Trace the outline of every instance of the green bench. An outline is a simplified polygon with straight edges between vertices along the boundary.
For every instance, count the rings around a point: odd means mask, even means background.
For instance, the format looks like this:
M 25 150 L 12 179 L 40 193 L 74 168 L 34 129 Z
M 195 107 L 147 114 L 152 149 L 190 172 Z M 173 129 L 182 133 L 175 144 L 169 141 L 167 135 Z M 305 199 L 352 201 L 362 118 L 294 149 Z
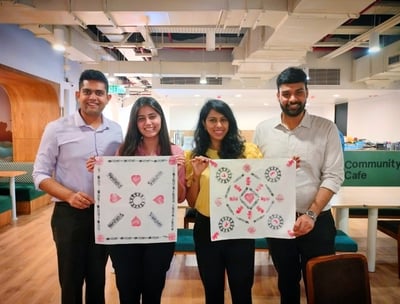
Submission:
M 175 252 L 180 253 L 194 253 L 195 249 L 193 237 L 193 229 L 178 228 L 178 233 L 177 241 L 175 247 Z M 336 251 L 341 252 L 358 252 L 358 244 L 354 240 L 341 230 L 337 230 L 335 241 L 335 245 Z M 259 239 L 255 239 L 255 243 L 256 251 L 263 251 L 268 249 L 267 241 L 264 237 Z
M 0 227 L 2 227 L 10 223 L 11 223 L 12 211 L 11 212 L 12 207 L 11 198 L 9 195 L 0 195 Z
M 0 170 L 5 171 L 26 171 L 26 174 L 15 177 L 15 184 L 16 204 L 17 214 L 31 214 L 35 210 L 50 203 L 50 196 L 44 192 L 36 189 L 34 185 L 32 176 L 33 166 L 33 162 L 0 162 Z M 9 195 L 9 178 L 0 178 L 0 195 Z

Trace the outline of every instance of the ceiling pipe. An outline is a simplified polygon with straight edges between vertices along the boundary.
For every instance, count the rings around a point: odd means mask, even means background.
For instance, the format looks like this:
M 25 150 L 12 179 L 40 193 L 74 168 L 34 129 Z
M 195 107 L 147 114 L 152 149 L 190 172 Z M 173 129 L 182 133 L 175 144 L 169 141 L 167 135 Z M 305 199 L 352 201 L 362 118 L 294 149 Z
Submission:
M 330 53 L 322 57 L 322 59 L 332 59 L 348 51 L 354 47 L 358 46 L 363 43 L 367 41 L 369 41 L 370 35 L 373 32 L 381 33 L 390 28 L 396 26 L 399 22 L 400 24 L 400 13 L 397 14 L 386 21 L 382 23 L 362 34 L 358 36 L 341 47 Z
M 382 0 L 376 0 L 376 1 L 372 3 L 365 8 L 359 12 L 358 17 L 361 16 L 361 15 L 372 7 L 378 4 Z M 348 25 L 352 23 L 355 19 L 356 18 L 351 18 L 347 20 L 343 25 Z M 324 41 L 327 41 L 332 35 L 333 34 L 328 34 L 322 39 L 320 40 Z

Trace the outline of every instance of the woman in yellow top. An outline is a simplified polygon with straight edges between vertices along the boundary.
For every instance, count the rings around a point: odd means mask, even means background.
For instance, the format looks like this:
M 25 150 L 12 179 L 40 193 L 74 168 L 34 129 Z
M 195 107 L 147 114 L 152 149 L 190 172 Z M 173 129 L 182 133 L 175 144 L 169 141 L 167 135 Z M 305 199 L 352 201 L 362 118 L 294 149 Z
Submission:
M 210 202 L 209 197 L 210 193 L 208 159 L 262 158 L 262 154 L 256 145 L 244 141 L 238 129 L 236 120 L 230 107 L 224 101 L 212 99 L 206 102 L 200 112 L 198 123 L 194 134 L 195 148 L 191 151 L 186 152 L 186 169 L 187 189 L 186 198 L 190 206 L 195 208 L 197 212 L 194 228 L 194 237 L 197 262 L 200 275 L 205 290 L 206 304 L 224 304 L 225 270 L 227 274 L 233 304 L 248 304 L 252 303 L 251 291 L 254 277 L 254 260 L 255 244 L 253 239 L 246 239 L 224 240 L 212 242 L 210 236 Z

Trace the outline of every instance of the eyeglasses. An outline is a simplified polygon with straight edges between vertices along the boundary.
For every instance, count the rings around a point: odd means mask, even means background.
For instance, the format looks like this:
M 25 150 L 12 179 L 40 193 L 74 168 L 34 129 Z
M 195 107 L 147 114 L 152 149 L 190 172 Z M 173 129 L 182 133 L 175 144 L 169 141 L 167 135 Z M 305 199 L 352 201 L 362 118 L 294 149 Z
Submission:
M 96 96 L 101 97 L 105 95 L 107 93 L 103 90 L 93 90 L 85 88 L 81 89 L 82 94 L 86 96 L 91 96 L 94 92 Z

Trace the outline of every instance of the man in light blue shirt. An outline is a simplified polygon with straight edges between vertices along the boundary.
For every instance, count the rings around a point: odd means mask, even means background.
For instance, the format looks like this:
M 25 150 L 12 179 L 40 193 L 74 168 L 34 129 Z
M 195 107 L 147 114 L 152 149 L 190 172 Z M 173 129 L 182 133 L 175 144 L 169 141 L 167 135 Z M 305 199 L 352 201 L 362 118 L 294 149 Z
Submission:
M 75 93 L 80 109 L 68 117 L 63 117 L 51 122 L 46 127 L 39 148 L 34 165 L 33 176 L 36 187 L 50 194 L 55 203 L 51 223 L 53 235 L 57 250 L 59 280 L 61 288 L 62 304 L 82 304 L 82 291 L 85 282 L 86 298 L 85 304 L 104 304 L 105 268 L 108 256 L 104 246 L 95 244 L 94 237 L 94 191 L 93 174 L 86 169 L 86 162 L 90 156 L 114 156 L 123 139 L 121 127 L 116 123 L 104 117 L 102 112 L 112 96 L 108 94 L 108 81 L 102 72 L 94 70 L 86 70 L 81 75 L 79 81 L 79 91 Z
M 309 114 L 305 109 L 308 94 L 307 81 L 307 76 L 301 68 L 287 68 L 277 76 L 277 96 L 282 112 L 280 117 L 261 122 L 256 129 L 253 142 L 258 145 L 265 158 L 276 158 L 296 156 L 300 158 L 300 165 L 296 171 L 296 221 L 293 228 L 294 239 L 280 239 L 272 238 L 268 239 L 269 250 L 278 274 L 278 286 L 281 296 L 281 304 L 300 304 L 300 288 L 301 272 L 303 272 L 303 282 L 305 275 L 305 267 L 308 260 L 313 257 L 335 253 L 334 243 L 336 234 L 335 224 L 330 209 L 330 199 L 339 189 L 344 179 L 343 154 L 336 125 L 327 119 Z

